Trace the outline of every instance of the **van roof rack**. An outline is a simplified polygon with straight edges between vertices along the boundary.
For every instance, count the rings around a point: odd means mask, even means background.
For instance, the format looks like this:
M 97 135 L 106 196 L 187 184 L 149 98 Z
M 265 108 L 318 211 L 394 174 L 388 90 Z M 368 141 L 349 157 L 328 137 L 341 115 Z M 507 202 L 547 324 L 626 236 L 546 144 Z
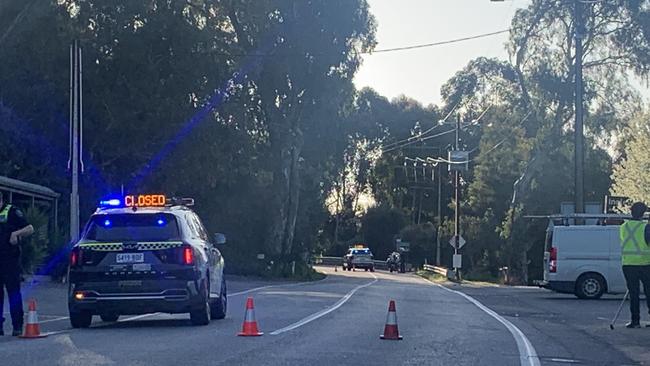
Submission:
M 574 213 L 572 214 L 562 214 L 540 215 L 525 215 L 522 217 L 529 219 L 549 219 L 549 228 L 555 225 L 572 226 L 595 225 L 603 226 L 610 225 L 620 225 L 624 219 L 631 219 L 631 215 L 627 214 L 604 213 L 598 214 L 583 213 L 579 214 Z M 576 223 L 576 220 L 590 220 L 592 223 Z M 648 219 L 648 214 L 644 215 L 644 219 Z
M 561 214 L 539 215 L 525 215 L 522 217 L 532 219 L 605 219 L 609 218 L 616 219 L 627 219 L 631 218 L 631 215 L 625 214 L 603 213 L 599 214 L 579 213 L 581 214 L 574 213 L 572 214 Z M 644 216 L 647 218 L 647 215 Z

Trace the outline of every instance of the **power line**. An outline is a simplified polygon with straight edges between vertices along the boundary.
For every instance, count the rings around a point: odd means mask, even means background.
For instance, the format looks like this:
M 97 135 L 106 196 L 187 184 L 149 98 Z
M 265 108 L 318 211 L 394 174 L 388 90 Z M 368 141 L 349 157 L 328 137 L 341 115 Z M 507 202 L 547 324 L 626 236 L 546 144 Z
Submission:
M 509 28 L 507 29 L 474 35 L 442 41 L 428 43 L 411 45 L 367 51 L 361 51 L 357 54 L 365 54 L 372 55 L 370 54 L 404 51 L 416 49 L 433 47 L 457 43 L 484 38 L 509 32 L 516 28 Z M 326 53 L 313 52 L 315 53 L 307 52 L 301 52 L 286 53 L 216 53 L 220 55 L 235 57 L 263 57 L 286 56 L 297 56 L 304 57 L 307 55 L 325 55 Z
M 430 43 L 398 47 L 382 49 L 371 51 L 365 52 L 361 52 L 361 54 L 385 53 L 387 52 L 402 51 L 423 48 L 431 47 L 450 44 L 483 38 L 510 32 L 512 28 L 508 29 L 465 37 L 449 40 Z
M 426 135 L 431 132 L 437 128 L 441 127 L 444 123 L 459 106 L 460 104 L 460 100 L 441 121 L 437 124 L 423 132 L 415 136 L 412 136 L 408 138 L 395 142 L 394 142 L 382 147 L 382 149 L 390 149 L 405 142 L 409 142 L 411 141 L 420 139 L 422 136 Z M 468 102 L 472 100 L 474 97 L 473 95 Z
M 447 159 L 441 158 L 427 158 L 427 160 L 433 163 L 438 163 L 457 164 L 466 164 L 470 162 L 475 161 L 478 157 L 477 157 L 463 161 L 453 162 Z M 515 129 L 511 129 L 513 130 L 505 137 L 499 141 L 489 149 L 482 153 L 485 155 L 490 153 L 498 148 L 506 141 L 513 136 L 516 131 Z M 521 127 L 528 118 L 532 113 L 530 110 L 515 127 Z M 476 148 L 472 149 L 469 153 L 475 152 L 478 148 L 477 146 Z

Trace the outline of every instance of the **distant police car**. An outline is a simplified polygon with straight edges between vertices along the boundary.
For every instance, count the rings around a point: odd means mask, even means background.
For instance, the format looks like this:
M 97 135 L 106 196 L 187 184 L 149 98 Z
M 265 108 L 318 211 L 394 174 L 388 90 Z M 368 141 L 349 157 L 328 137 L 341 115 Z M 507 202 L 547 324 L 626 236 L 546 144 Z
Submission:
M 357 244 L 350 248 L 343 258 L 343 262 L 342 269 L 350 271 L 359 268 L 366 271 L 370 270 L 370 271 L 374 272 L 374 266 L 373 255 L 369 248 L 362 244 Z
M 227 288 L 223 273 L 224 259 L 215 245 L 225 244 L 225 236 L 217 233 L 212 241 L 199 218 L 189 207 L 194 203 L 192 199 L 168 199 L 163 195 L 129 195 L 122 198 L 102 201 L 100 207 L 91 217 L 82 234 L 80 241 L 74 245 L 70 255 L 68 304 L 71 325 L 76 328 L 90 327 L 93 315 L 99 315 L 103 321 L 116 321 L 120 316 L 158 312 L 175 313 L 189 313 L 191 322 L 196 325 L 207 325 L 211 319 L 225 318 L 227 309 Z

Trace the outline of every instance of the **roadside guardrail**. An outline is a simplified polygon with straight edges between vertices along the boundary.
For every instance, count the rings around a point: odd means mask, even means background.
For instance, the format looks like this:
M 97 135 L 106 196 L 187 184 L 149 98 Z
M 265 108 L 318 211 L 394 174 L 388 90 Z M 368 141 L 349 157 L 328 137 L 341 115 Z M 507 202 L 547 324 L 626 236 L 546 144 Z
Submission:
M 424 270 L 442 275 L 448 278 L 453 278 L 453 271 L 450 270 L 446 268 L 433 265 L 425 264 L 423 267 Z

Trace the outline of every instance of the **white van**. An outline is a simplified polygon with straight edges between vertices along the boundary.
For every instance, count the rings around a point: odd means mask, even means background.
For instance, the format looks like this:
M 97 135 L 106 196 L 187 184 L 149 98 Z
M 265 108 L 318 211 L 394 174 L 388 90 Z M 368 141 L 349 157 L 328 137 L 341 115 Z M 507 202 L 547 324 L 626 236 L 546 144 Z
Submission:
M 622 271 L 621 262 L 621 249 L 619 235 L 619 225 L 588 225 L 556 226 L 550 225 L 547 231 L 546 248 L 544 259 L 544 280 L 541 286 L 558 292 L 575 294 L 578 298 L 591 299 L 598 299 L 605 293 L 625 293 L 626 285 Z

